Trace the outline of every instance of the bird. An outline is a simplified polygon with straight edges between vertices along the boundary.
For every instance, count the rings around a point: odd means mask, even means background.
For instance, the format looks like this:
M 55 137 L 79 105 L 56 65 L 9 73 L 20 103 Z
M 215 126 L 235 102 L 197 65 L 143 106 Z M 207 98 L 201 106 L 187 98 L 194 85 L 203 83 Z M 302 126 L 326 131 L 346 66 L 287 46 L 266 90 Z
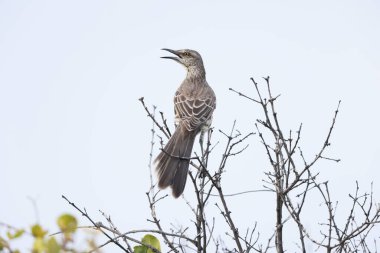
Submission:
M 173 60 L 184 66 L 187 72 L 186 77 L 176 91 L 174 98 L 175 130 L 165 146 L 161 151 L 154 161 L 158 178 L 158 184 L 159 188 L 164 189 L 170 186 L 172 190 L 172 194 L 176 199 L 183 193 L 186 183 L 190 160 L 193 147 L 196 136 L 201 132 L 199 141 L 203 151 L 203 137 L 205 132 L 207 132 L 211 125 L 213 113 L 216 107 L 216 97 L 213 90 L 206 81 L 206 73 L 201 55 L 196 50 L 187 49 L 175 50 L 164 48 L 162 50 L 169 52 L 175 56 L 165 56 L 160 58 Z

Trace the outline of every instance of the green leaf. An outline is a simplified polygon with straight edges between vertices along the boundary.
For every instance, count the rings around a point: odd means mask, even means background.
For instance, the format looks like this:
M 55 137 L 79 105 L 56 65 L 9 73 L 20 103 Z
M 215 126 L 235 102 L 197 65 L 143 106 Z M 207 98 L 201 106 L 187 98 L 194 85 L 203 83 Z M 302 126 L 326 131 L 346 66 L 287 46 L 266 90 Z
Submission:
M 12 233 L 8 231 L 7 233 L 7 237 L 10 239 L 14 239 L 20 237 L 24 234 L 25 230 L 21 229 L 16 230 L 12 235 Z
M 42 238 L 41 237 L 37 237 L 34 242 L 33 247 L 33 248 L 32 252 L 35 253 L 43 253 L 44 249 L 44 242 Z
M 8 243 L 4 238 L 0 237 L 0 251 L 7 247 L 8 247 Z
M 148 248 L 145 246 L 136 246 L 135 245 L 134 250 L 133 252 L 136 253 L 147 253 Z
M 47 233 L 47 231 L 43 230 L 41 226 L 38 224 L 36 224 L 31 227 L 31 229 L 32 235 L 37 238 L 43 238 Z
M 59 245 L 54 237 L 51 237 L 46 243 L 46 253 L 59 253 L 61 249 L 60 245 Z
M 155 248 L 159 250 L 160 251 L 161 251 L 160 244 L 159 240 L 154 236 L 150 234 L 147 234 L 143 237 L 142 242 Z M 154 253 L 154 251 L 153 250 L 148 248 L 147 253 Z
M 141 242 L 145 244 L 151 246 L 160 251 L 161 251 L 160 244 L 159 240 L 154 236 L 149 234 L 147 234 L 142 238 Z M 134 253 L 153 253 L 155 252 L 151 249 L 144 245 L 134 246 Z
M 72 233 L 76 231 L 78 225 L 77 220 L 73 215 L 67 214 L 63 214 L 57 219 L 57 223 L 61 231 L 65 233 Z

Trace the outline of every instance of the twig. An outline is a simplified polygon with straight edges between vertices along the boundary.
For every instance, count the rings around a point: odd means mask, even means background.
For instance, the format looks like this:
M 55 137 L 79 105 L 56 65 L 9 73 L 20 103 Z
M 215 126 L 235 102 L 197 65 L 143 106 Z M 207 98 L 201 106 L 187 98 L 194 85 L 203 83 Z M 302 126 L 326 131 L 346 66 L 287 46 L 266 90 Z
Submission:
M 139 100 L 142 104 L 144 108 L 147 113 L 147 116 L 151 118 L 152 120 L 160 130 L 168 139 L 170 138 L 170 134 L 167 132 L 166 131 L 164 127 L 158 123 L 153 115 L 149 110 L 145 104 L 144 99 L 144 97 L 140 97 L 142 98 L 139 98 Z
M 64 199 L 72 206 L 78 211 L 82 214 L 81 215 L 86 217 L 95 227 L 99 228 L 99 225 L 93 221 L 87 213 L 87 212 L 84 208 L 84 211 L 83 211 L 75 205 L 76 204 L 70 201 L 63 195 L 62 196 L 63 200 Z M 110 241 L 116 245 L 125 252 L 130 252 L 125 248 L 117 241 L 105 232 L 103 230 L 99 229 Z

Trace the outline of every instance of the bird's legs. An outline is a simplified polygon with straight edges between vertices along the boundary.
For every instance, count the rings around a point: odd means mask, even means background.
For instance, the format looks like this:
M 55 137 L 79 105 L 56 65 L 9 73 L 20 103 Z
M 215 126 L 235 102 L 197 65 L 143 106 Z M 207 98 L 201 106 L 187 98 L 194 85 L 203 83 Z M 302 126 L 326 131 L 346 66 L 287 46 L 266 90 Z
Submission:
M 202 128 L 200 135 L 199 141 L 201 149 L 202 159 L 204 156 L 204 151 L 203 146 L 204 134 L 205 132 Z

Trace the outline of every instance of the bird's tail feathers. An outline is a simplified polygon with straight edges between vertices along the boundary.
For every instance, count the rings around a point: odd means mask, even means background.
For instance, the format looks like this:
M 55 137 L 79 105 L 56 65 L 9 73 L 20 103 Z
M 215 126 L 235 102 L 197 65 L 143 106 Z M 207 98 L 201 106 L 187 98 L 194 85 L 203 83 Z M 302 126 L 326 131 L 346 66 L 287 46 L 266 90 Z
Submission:
M 184 190 L 186 182 L 190 158 L 195 138 L 195 134 L 186 130 L 186 128 L 179 125 L 174 133 L 164 148 L 155 160 L 157 175 L 158 173 L 158 186 L 163 189 L 171 185 L 173 194 L 176 198 L 180 196 Z

